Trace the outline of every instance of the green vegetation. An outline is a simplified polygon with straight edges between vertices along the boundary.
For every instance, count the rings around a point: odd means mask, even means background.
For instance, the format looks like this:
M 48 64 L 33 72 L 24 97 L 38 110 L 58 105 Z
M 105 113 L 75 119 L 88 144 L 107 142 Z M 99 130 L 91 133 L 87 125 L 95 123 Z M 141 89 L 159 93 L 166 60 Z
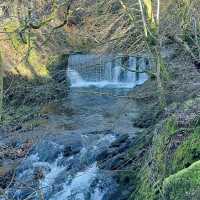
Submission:
M 11 69 L 11 70 L 13 74 L 22 76 L 31 79 L 35 77 L 48 77 L 48 71 L 45 65 L 48 63 L 45 63 L 41 56 L 41 53 L 36 49 L 34 45 L 35 45 L 33 41 L 30 48 L 28 44 L 29 43 L 23 41 L 19 34 L 20 24 L 16 21 L 10 21 L 12 22 L 8 22 L 4 25 L 4 29 L 7 33 L 11 44 L 13 49 L 10 49 L 10 53 L 14 54 L 13 59 L 16 59 L 17 61 L 15 68 Z M 8 53 L 3 51 L 4 55 Z
M 44 78 L 39 76 L 30 79 L 22 76 L 16 75 L 15 76 L 11 75 L 8 76 L 9 79 L 5 81 L 5 86 L 10 84 L 10 79 L 14 81 L 15 87 L 10 89 L 7 94 L 4 100 L 6 106 L 4 106 L 4 113 L 2 124 L 6 125 L 19 122 L 20 124 L 32 118 L 37 117 L 39 113 L 42 106 L 51 102 L 60 100 L 66 97 L 68 90 L 69 84 L 65 76 L 68 59 L 68 55 L 62 55 L 50 59 L 48 66 L 46 68 L 48 71 L 48 76 Z
M 61 4 L 54 0 L 51 5 L 43 0 L 36 0 L 35 5 L 21 1 L 21 9 L 15 10 L 15 0 L 7 5 L 11 14 L 4 18 L 0 18 L 2 26 L 0 33 L 0 118 L 2 127 L 19 127 L 26 130 L 31 130 L 35 127 L 41 127 L 48 123 L 48 114 L 62 114 L 70 118 L 75 112 L 69 107 L 58 107 L 59 103 L 67 97 L 70 84 L 66 77 L 66 72 L 70 53 L 78 52 L 107 53 L 119 53 L 141 55 L 148 55 L 152 67 L 150 74 L 157 80 L 149 80 L 150 84 L 156 82 L 150 90 L 146 91 L 143 97 L 144 107 L 148 104 L 156 105 L 153 109 L 145 110 L 144 116 L 138 119 L 144 123 L 137 123 L 139 128 L 144 128 L 143 133 L 137 135 L 133 145 L 128 151 L 127 159 L 132 160 L 134 164 L 125 172 L 120 173 L 120 182 L 123 190 L 127 182 L 132 188 L 131 200 L 200 200 L 200 140 L 199 79 L 194 76 L 200 72 L 200 0 L 192 0 L 162 1 L 144 0 L 130 1 L 132 0 L 95 1 L 79 0 L 75 3 L 69 0 Z M 62 127 L 72 131 L 76 125 L 69 123 Z M 113 113 L 105 113 L 105 117 L 109 118 Z M 141 104 L 138 91 L 136 99 Z M 150 119 L 145 119 L 146 115 L 151 115 Z M 169 50 L 174 51 L 171 56 Z
M 173 161 L 173 165 L 174 167 L 173 171 L 177 171 L 191 165 L 194 162 L 200 160 L 200 127 L 197 127 L 192 133 L 191 135 L 187 137 L 187 138 L 177 149 L 174 155 Z
M 1 52 L 0 53 L 0 122 L 2 119 L 3 105 L 3 65 L 2 61 Z
M 149 140 L 150 149 L 144 155 L 144 159 L 140 159 L 141 164 L 135 169 L 137 172 L 133 180 L 135 188 L 130 199 L 144 200 L 149 199 L 161 199 L 165 200 L 178 199 L 198 199 L 199 191 L 199 175 L 200 145 L 200 128 L 195 116 L 191 116 L 193 110 L 198 109 L 199 98 L 185 102 L 179 109 L 184 115 L 184 120 L 187 119 L 184 124 L 180 125 L 178 121 L 180 113 L 173 113 L 168 118 L 156 125 L 156 126 L 153 132 L 153 139 L 151 144 Z M 187 124 L 187 128 L 183 126 Z M 144 143 L 144 139 L 140 144 Z
M 170 176 L 164 180 L 163 186 L 163 190 L 165 199 L 170 200 L 188 200 L 188 199 L 192 200 L 196 200 L 200 198 L 200 161 L 196 161 L 198 162 L 195 162 L 189 167 L 177 172 L 176 174 Z

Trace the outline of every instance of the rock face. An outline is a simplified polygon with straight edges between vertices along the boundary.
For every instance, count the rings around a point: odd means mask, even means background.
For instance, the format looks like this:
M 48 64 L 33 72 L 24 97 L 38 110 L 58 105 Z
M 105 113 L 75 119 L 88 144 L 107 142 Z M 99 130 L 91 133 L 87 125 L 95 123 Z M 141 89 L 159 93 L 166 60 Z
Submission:
M 121 166 L 122 168 L 124 163 L 125 165 L 126 160 L 126 153 L 125 153 L 131 145 L 133 139 L 129 138 L 129 135 L 125 134 L 122 134 L 117 137 L 115 141 L 112 142 L 108 149 L 107 149 L 103 151 L 98 155 L 96 159 L 98 162 L 101 169 L 112 170 L 119 169 Z

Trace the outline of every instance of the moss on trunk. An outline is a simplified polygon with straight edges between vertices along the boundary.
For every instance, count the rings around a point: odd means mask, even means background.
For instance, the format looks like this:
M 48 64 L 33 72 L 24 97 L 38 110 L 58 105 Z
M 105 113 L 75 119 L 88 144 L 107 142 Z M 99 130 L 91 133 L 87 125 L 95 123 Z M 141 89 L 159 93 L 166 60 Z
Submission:
M 0 123 L 2 119 L 3 107 L 3 67 L 1 53 L 0 51 Z

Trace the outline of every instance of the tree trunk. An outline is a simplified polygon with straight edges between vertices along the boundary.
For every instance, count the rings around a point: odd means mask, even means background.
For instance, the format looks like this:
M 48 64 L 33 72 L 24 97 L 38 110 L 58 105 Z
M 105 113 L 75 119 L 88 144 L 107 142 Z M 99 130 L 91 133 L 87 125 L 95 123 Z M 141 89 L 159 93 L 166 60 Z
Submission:
M 144 3 L 147 17 L 148 21 L 150 24 L 150 25 L 154 25 L 155 23 L 154 17 L 153 14 L 152 0 L 144 0 Z
M 0 123 L 2 120 L 3 106 L 3 67 L 1 53 L 0 51 Z
M 148 34 L 147 27 L 147 25 L 144 12 L 143 5 L 141 0 L 138 0 L 138 1 L 140 8 L 141 15 L 143 24 L 144 34 L 147 39 Z

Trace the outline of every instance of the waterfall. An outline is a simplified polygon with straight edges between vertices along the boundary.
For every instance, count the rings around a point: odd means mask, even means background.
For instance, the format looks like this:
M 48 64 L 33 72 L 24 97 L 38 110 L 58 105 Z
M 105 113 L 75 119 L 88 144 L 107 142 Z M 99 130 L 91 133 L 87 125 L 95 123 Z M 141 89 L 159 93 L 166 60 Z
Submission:
M 148 78 L 145 73 L 141 73 L 133 72 L 133 70 L 136 70 L 139 65 L 142 69 L 148 66 L 144 66 L 145 60 L 141 58 L 138 62 L 136 57 L 126 56 L 117 58 L 112 55 L 103 56 L 93 55 L 88 55 L 78 54 L 76 55 L 70 55 L 67 75 L 70 80 L 72 87 L 88 87 L 92 86 L 101 87 L 127 88 L 131 88 L 136 85 L 144 83 Z

